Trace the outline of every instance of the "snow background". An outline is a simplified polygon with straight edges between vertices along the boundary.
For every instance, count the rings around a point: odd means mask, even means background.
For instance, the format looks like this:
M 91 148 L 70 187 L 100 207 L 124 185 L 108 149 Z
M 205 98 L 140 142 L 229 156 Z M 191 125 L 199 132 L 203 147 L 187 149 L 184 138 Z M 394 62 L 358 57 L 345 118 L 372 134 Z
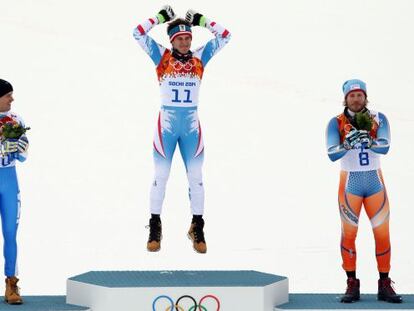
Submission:
M 340 221 L 337 206 L 339 164 L 330 162 L 325 151 L 325 128 L 330 118 L 342 111 L 342 84 L 346 79 L 359 78 L 368 83 L 369 108 L 385 113 L 390 121 L 393 141 L 390 153 L 381 161 L 391 204 L 392 276 L 400 293 L 414 293 L 412 238 L 414 234 L 412 201 L 414 109 L 410 103 L 414 68 L 412 35 L 414 2 L 409 0 L 312 0 L 275 1 L 258 0 L 251 4 L 217 1 L 170 1 L 178 15 L 184 15 L 188 8 L 194 8 L 232 31 L 232 40 L 207 66 L 201 89 L 199 111 L 206 148 L 204 179 L 206 191 L 206 237 L 209 249 L 205 256 L 194 253 L 186 236 L 191 219 L 187 194 L 187 180 L 179 152 L 175 155 L 164 206 L 162 251 L 154 254 L 146 252 L 149 191 L 153 175 L 152 138 L 159 107 L 159 92 L 153 63 L 132 38 L 132 29 L 139 23 L 157 13 L 165 1 L 104 1 L 0 0 L 0 77 L 11 81 L 15 89 L 14 111 L 23 116 L 30 129 L 31 150 L 29 160 L 18 167 L 22 197 L 22 216 L 19 231 L 19 270 L 23 294 L 64 294 L 66 278 L 91 270 L 252 269 L 289 277 L 291 292 L 342 292 L 346 285 L 339 251 Z M 362 212 L 358 241 L 358 274 L 363 292 L 376 292 L 377 275 L 373 237 L 367 216 Z M 198 28 L 194 30 L 193 48 L 200 46 L 212 37 L 207 30 Z M 151 35 L 165 46 L 169 45 L 165 25 L 152 29 Z

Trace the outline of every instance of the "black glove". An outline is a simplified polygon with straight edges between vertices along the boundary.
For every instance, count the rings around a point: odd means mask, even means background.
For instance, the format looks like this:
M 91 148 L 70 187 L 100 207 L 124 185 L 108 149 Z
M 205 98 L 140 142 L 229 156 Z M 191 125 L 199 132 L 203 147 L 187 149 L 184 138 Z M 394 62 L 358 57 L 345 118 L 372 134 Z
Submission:
M 176 16 L 176 15 L 170 5 L 167 5 L 163 6 L 157 15 L 157 17 L 160 23 L 164 23 L 173 20 Z
M 373 140 L 368 131 L 364 130 L 360 130 L 352 129 L 345 137 L 345 139 L 343 144 L 344 148 L 348 150 L 352 149 L 358 144 L 360 144 L 364 146 L 364 148 L 370 148 L 372 144 Z
M 350 150 L 354 148 L 354 146 L 360 142 L 359 135 L 360 137 L 360 131 L 355 129 L 352 129 L 345 137 L 343 144 L 343 145 L 346 150 Z
M 192 25 L 195 26 L 205 26 L 205 17 L 201 14 L 200 13 L 190 9 L 190 10 L 187 11 L 185 19 L 188 22 Z
M 359 139 L 362 146 L 363 144 L 364 148 L 369 149 L 371 146 L 373 142 L 373 140 L 368 131 L 364 130 L 360 130 L 360 131 Z

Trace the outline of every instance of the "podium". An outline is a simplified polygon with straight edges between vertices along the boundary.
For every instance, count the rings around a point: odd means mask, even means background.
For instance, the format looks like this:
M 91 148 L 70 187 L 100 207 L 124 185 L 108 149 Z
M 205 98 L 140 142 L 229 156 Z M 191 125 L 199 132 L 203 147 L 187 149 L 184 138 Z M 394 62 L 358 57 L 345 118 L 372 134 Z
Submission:
M 186 310 L 197 311 L 201 309 L 205 311 L 214 311 L 218 310 L 231 311 L 274 311 L 274 307 L 288 302 L 288 279 L 284 277 L 255 271 L 93 271 L 72 277 L 67 280 L 67 303 L 87 307 L 94 311 L 145 311 Z
M 67 280 L 67 296 L 23 296 L 24 304 L 19 306 L 0 304 L 0 311 L 155 311 L 286 311 L 297 311 L 360 310 L 368 311 L 379 310 L 414 310 L 414 295 L 402 294 L 404 301 L 401 305 L 378 301 L 375 294 L 362 294 L 360 301 L 348 304 L 340 303 L 341 294 L 319 294 L 315 293 L 305 294 L 289 293 L 288 281 L 286 277 L 256 271 L 248 270 L 246 271 L 92 271 L 72 277 Z

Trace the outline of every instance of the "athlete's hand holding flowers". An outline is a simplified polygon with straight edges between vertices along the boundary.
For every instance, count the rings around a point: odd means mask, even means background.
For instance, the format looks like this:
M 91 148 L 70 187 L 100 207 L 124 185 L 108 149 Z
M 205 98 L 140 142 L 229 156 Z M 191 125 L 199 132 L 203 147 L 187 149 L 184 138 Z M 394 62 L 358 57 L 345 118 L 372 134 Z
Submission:
M 353 149 L 356 145 L 360 146 L 362 145 L 366 149 L 371 147 L 373 140 L 370 134 L 371 129 L 373 124 L 372 119 L 369 113 L 364 112 L 356 113 L 355 118 L 357 128 L 352 128 L 349 132 L 345 137 L 344 144 L 343 143 L 344 148 L 348 150 Z
M 361 145 L 363 145 L 366 149 L 371 147 L 373 140 L 370 134 L 371 129 L 372 131 L 373 121 L 371 115 L 367 112 L 357 112 L 355 116 L 356 122 L 359 132 L 359 137 Z
M 27 152 L 27 151 L 29 147 L 29 143 L 27 137 L 24 135 L 23 135 L 18 139 L 17 144 L 18 144 L 17 147 L 19 153 L 23 153 Z
M 358 130 L 354 128 L 345 136 L 345 139 L 343 145 L 346 150 L 355 149 L 353 148 L 358 148 L 362 146 L 367 149 L 371 147 L 373 141 L 368 131 L 364 130 Z
M 359 142 L 359 136 L 360 134 L 358 130 L 354 128 L 352 128 L 345 137 L 343 144 L 343 146 L 346 150 L 350 150 L 354 148 L 354 146 L 358 144 Z
M 2 154 L 16 153 L 15 152 L 23 153 L 27 151 L 29 145 L 26 136 L 24 135 L 26 131 L 30 129 L 30 128 L 22 126 L 22 125 L 13 119 L 9 117 L 5 117 L 0 120 L 0 135 Z
M 364 130 L 359 130 L 359 143 L 366 149 L 370 148 L 372 144 L 373 140 L 368 131 Z

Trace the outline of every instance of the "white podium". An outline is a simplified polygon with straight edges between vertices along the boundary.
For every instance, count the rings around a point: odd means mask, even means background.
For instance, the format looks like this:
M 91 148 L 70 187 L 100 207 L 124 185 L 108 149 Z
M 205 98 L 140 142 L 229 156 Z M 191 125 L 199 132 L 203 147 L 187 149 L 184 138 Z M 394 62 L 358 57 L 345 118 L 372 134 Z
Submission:
M 284 277 L 255 271 L 92 271 L 67 279 L 67 303 L 87 307 L 94 311 L 163 311 L 167 310 L 192 311 L 215 311 L 219 310 L 230 311 L 273 311 L 275 306 L 288 302 L 288 279 Z

